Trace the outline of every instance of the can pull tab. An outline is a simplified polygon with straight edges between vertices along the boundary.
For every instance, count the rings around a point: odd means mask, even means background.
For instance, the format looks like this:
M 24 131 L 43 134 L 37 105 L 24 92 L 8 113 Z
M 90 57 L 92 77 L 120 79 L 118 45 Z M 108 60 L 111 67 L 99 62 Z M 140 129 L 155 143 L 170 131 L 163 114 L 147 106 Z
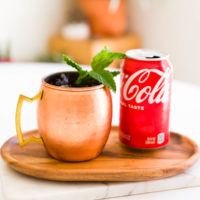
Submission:
M 155 55 L 153 56 L 147 56 L 144 58 L 149 59 L 157 59 L 162 57 Z

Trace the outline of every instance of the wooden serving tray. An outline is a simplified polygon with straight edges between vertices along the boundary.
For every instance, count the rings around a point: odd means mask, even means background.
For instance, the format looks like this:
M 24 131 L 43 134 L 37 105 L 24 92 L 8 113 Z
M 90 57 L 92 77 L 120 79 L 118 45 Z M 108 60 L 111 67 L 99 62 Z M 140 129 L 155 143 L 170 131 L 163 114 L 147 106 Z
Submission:
M 144 181 L 163 178 L 173 176 L 182 172 L 192 166 L 197 161 L 199 156 L 198 147 L 192 140 L 180 134 L 171 132 L 170 143 L 163 148 L 155 151 L 144 151 L 134 150 L 121 145 L 118 139 L 118 127 L 112 127 L 111 133 L 108 141 L 101 155 L 97 158 L 91 161 L 74 163 L 70 162 L 61 162 L 50 157 L 43 146 L 36 143 L 31 143 L 22 148 L 19 146 L 17 138 L 15 137 L 10 138 L 3 146 L 1 150 L 2 157 L 8 164 L 12 168 L 21 173 L 38 178 L 51 180 L 64 181 Z M 25 137 L 32 135 L 39 136 L 37 130 L 33 130 L 24 134 Z

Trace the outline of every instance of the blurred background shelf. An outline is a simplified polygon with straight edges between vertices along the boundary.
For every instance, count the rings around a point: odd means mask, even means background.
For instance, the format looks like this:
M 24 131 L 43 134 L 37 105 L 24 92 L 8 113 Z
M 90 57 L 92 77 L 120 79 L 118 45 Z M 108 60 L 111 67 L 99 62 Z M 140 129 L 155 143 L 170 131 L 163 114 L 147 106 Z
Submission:
M 127 35 L 112 37 L 95 38 L 81 39 L 68 39 L 62 36 L 58 36 L 52 37 L 49 41 L 49 52 L 53 54 L 59 54 L 61 53 L 66 54 L 79 63 L 89 65 L 91 61 L 93 56 L 97 54 L 104 46 L 107 46 L 110 50 L 120 52 L 125 52 L 130 49 L 136 49 L 141 47 L 140 37 L 136 34 L 125 34 Z M 111 67 L 119 67 L 120 63 L 120 61 L 115 61 Z

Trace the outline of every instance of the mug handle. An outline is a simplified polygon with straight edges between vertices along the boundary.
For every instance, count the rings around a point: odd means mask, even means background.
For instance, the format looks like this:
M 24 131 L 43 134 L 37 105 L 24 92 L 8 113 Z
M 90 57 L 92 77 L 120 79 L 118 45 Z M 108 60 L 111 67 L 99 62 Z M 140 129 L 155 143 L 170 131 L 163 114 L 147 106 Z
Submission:
M 16 110 L 16 116 L 15 120 L 16 124 L 16 130 L 19 143 L 21 147 L 23 147 L 29 143 L 33 141 L 34 142 L 44 145 L 44 143 L 42 139 L 43 138 L 37 138 L 33 136 L 31 136 L 25 140 L 23 138 L 21 127 L 21 112 L 23 101 L 26 101 L 31 103 L 36 100 L 40 100 L 42 98 L 43 92 L 44 91 L 40 91 L 37 95 L 32 98 L 27 97 L 22 95 L 19 96 L 18 102 Z

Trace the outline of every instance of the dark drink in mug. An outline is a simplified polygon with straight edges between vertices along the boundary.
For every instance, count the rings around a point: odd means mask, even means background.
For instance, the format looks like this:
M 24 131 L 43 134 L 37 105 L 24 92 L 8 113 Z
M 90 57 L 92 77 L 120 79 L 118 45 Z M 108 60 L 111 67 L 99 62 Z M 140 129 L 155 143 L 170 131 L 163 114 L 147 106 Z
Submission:
M 171 95 L 172 73 L 172 66 L 167 56 L 157 52 L 149 50 L 138 49 L 136 50 L 130 50 L 126 52 L 126 57 L 121 67 L 122 74 L 121 72 L 120 115 L 119 139 L 124 144 L 134 148 L 145 149 L 152 149 L 159 148 L 167 144 L 169 140 L 169 125 L 170 109 Z

